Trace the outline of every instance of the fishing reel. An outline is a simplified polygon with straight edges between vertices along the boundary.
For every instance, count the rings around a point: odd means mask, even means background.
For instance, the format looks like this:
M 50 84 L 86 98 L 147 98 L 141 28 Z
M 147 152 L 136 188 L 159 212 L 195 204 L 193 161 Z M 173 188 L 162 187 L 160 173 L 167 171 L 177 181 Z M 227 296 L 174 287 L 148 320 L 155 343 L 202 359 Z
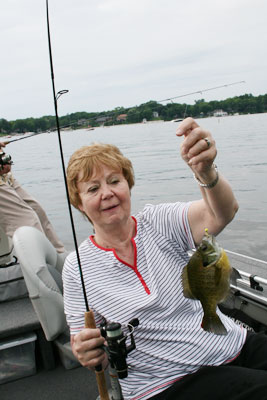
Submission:
M 101 326 L 101 332 L 102 336 L 106 338 L 107 344 L 105 347 L 111 367 L 115 369 L 120 379 L 126 378 L 128 374 L 128 368 L 126 360 L 127 356 L 130 352 L 136 348 L 134 338 L 133 336 L 134 328 L 139 325 L 139 321 L 136 317 L 128 323 L 129 335 L 124 335 L 120 323 L 111 323 Z M 130 336 L 130 345 L 126 346 L 126 341 L 128 336 Z
M 4 165 L 12 165 L 13 163 L 12 159 L 10 155 L 3 152 L 0 152 L 0 168 L 3 169 Z

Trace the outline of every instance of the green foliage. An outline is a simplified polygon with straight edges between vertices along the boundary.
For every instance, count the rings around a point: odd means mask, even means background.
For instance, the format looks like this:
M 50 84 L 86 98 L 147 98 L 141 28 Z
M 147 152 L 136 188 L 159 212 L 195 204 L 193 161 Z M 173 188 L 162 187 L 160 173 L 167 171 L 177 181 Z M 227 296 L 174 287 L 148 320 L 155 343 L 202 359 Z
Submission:
M 77 112 L 65 115 L 59 118 L 61 128 L 70 127 L 74 129 L 107 125 L 138 123 L 143 121 L 162 120 L 168 121 L 175 119 L 181 119 L 190 115 L 195 118 L 211 116 L 215 110 L 221 109 L 231 115 L 236 113 L 243 114 L 267 112 L 267 94 L 255 97 L 250 94 L 246 94 L 241 96 L 230 98 L 220 101 L 215 101 L 205 102 L 205 99 L 196 100 L 194 105 L 181 104 L 175 103 L 162 104 L 152 100 L 140 105 L 129 108 L 117 107 L 113 110 L 99 113 L 93 112 Z M 20 133 L 29 132 L 43 132 L 56 129 L 56 122 L 54 116 L 44 116 L 40 118 L 32 118 L 20 119 L 13 121 L 8 121 L 4 119 L 0 119 L 0 134 Z M 127 118 L 122 120 L 119 116 L 127 113 Z

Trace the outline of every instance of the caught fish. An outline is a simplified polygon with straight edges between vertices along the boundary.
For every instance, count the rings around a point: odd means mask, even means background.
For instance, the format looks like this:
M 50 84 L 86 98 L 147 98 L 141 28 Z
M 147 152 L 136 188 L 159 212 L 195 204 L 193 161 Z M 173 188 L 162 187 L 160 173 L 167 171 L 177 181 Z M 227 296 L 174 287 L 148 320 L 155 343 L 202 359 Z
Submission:
M 205 234 L 200 244 L 197 249 L 191 257 L 187 265 L 183 271 L 182 278 L 183 292 L 185 297 L 201 301 L 204 314 L 201 326 L 205 331 L 220 335 L 226 335 L 227 331 L 216 312 L 217 304 L 223 301 L 229 293 L 230 285 L 230 277 L 232 270 L 227 256 L 225 252 L 218 244 L 214 236 L 208 234 L 208 230 L 205 228 Z

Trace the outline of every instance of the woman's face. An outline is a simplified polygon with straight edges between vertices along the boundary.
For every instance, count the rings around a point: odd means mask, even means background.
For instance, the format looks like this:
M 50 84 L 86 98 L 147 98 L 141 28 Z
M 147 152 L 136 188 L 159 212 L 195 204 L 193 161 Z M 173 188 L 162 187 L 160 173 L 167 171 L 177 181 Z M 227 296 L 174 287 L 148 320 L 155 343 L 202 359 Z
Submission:
M 79 182 L 77 185 L 81 202 L 79 209 L 86 214 L 88 218 L 92 221 L 94 228 L 108 229 L 125 223 L 130 216 L 131 210 L 131 205 L 130 190 L 127 182 L 122 173 L 103 165 L 98 172 L 95 171 L 89 181 L 83 182 Z

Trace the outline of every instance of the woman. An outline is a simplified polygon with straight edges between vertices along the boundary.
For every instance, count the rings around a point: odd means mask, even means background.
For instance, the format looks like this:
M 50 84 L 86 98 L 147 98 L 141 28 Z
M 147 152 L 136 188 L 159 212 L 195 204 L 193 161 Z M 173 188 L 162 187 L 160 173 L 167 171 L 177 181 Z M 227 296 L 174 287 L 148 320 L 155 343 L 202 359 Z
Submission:
M 196 387 L 198 399 L 221 398 L 217 390 L 218 378 L 222 376 L 215 367 L 229 362 L 238 356 L 246 340 L 246 331 L 220 312 L 220 316 L 227 331 L 227 335 L 219 336 L 201 330 L 202 309 L 199 302 L 185 298 L 182 293 L 181 282 L 181 273 L 188 260 L 188 251 L 200 243 L 205 227 L 215 236 L 231 221 L 237 211 L 238 206 L 230 186 L 217 170 L 213 163 L 216 156 L 215 143 L 210 133 L 202 128 L 191 118 L 186 118 L 178 128 L 177 136 L 185 136 L 180 150 L 182 157 L 192 170 L 200 186 L 203 199 L 188 203 L 148 205 L 134 217 L 131 216 L 131 200 L 130 193 L 134 180 L 131 162 L 114 146 L 97 144 L 81 148 L 73 154 L 69 162 L 67 176 L 71 203 L 86 216 L 93 225 L 95 233 L 81 244 L 79 251 L 89 306 L 94 312 L 97 326 L 102 322 L 120 322 L 124 328 L 132 318 L 139 318 L 139 325 L 135 331 L 136 348 L 127 357 L 129 372 L 128 377 L 120 381 L 125 399 L 177 399 L 193 399 L 196 393 L 191 391 Z M 65 310 L 70 328 L 73 353 L 84 367 L 92 368 L 101 363 L 106 368 L 108 361 L 106 355 L 100 347 L 105 342 L 98 329 L 84 329 L 84 317 L 85 307 L 76 255 L 74 252 L 66 258 L 63 274 Z M 202 366 L 215 370 L 213 381 Z M 230 398 L 227 387 L 223 384 L 223 398 Z M 222 375 L 230 380 L 232 372 Z M 235 387 L 233 382 L 231 396 Z M 210 390 L 214 385 L 216 392 Z M 239 378 L 237 384 L 240 393 Z

